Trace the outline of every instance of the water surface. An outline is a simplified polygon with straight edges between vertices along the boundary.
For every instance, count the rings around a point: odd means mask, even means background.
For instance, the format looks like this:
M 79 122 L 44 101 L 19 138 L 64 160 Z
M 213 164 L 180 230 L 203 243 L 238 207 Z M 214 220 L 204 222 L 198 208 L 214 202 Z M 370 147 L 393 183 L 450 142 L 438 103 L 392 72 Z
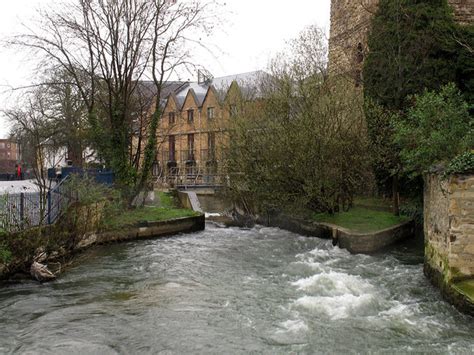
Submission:
M 207 354 L 259 353 L 269 354 L 306 353 L 389 353 L 474 354 L 474 323 L 472 318 L 461 314 L 441 299 L 438 291 L 431 286 L 422 274 L 422 255 L 417 251 L 402 246 L 385 255 L 353 255 L 332 246 L 329 241 L 302 237 L 279 229 L 258 227 L 251 230 L 220 229 L 209 225 L 206 231 L 177 237 L 105 246 L 91 250 L 80 256 L 73 267 L 56 282 L 42 285 L 31 282 L 0 287 L 0 353 L 129 354 L 133 353 L 174 354 L 198 353 Z

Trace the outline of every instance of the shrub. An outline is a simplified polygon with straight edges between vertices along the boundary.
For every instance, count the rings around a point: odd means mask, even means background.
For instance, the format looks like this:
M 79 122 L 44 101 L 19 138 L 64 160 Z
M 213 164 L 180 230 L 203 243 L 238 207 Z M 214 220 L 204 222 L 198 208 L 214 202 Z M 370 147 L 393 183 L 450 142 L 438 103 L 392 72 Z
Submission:
M 400 208 L 400 214 L 404 216 L 406 216 L 414 220 L 415 222 L 418 226 L 422 226 L 423 224 L 424 216 L 423 205 L 423 201 L 421 200 L 406 200 L 401 203 Z
M 7 233 L 1 229 L 0 230 L 0 263 L 7 264 L 11 259 L 12 255 L 11 251 L 6 242 Z
M 414 103 L 404 118 L 399 116 L 394 120 L 395 134 L 394 140 L 401 148 L 400 156 L 405 170 L 412 176 L 420 175 L 427 171 L 435 164 L 449 161 L 474 146 L 474 127 L 472 118 L 469 113 L 467 104 L 454 84 L 448 84 L 442 88 L 439 93 L 426 91 L 425 94 L 413 96 Z
M 445 176 L 455 174 L 459 174 L 474 173 L 474 151 L 472 150 L 460 155 L 453 159 L 447 166 L 445 170 Z

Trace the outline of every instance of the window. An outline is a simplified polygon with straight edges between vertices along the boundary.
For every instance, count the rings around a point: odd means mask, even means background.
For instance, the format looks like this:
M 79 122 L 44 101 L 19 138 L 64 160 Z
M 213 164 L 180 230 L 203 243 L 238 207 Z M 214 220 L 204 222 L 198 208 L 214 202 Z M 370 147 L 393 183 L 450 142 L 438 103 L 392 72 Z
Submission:
M 169 161 L 175 161 L 175 136 L 169 136 Z
M 234 103 L 233 105 L 230 105 L 230 116 L 233 117 L 237 116 L 237 107 Z
M 193 123 L 194 119 L 194 111 L 193 109 L 189 109 L 187 112 L 187 117 L 188 123 Z
M 207 110 L 207 116 L 209 120 L 215 119 L 214 118 L 214 111 L 215 113 L 214 107 L 208 107 Z
M 0 149 L 4 149 L 5 147 L 5 143 L 1 142 L 0 143 Z
M 169 123 L 170 125 L 175 123 L 175 112 L 169 112 Z
M 208 160 L 214 160 L 215 158 L 215 134 L 214 132 L 210 132 L 208 135 Z
M 187 138 L 188 142 L 187 160 L 190 161 L 196 160 L 194 158 L 194 134 L 188 134 Z

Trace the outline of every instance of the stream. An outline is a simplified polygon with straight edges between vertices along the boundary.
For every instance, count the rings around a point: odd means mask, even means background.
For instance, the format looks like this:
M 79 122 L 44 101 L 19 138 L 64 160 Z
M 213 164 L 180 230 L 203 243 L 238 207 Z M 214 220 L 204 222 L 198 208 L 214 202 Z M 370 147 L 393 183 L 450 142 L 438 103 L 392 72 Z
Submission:
M 419 248 L 401 245 L 384 254 L 372 255 L 354 255 L 333 246 L 330 241 L 304 237 L 275 228 L 258 227 L 248 230 L 233 228 L 218 228 L 209 223 L 206 231 L 169 238 L 110 245 L 94 248 L 80 255 L 69 269 L 55 282 L 43 284 L 28 281 L 0 286 L 0 353 L 55 354 L 244 354 L 385 353 L 474 354 L 474 321 L 445 302 L 423 275 L 423 255 Z

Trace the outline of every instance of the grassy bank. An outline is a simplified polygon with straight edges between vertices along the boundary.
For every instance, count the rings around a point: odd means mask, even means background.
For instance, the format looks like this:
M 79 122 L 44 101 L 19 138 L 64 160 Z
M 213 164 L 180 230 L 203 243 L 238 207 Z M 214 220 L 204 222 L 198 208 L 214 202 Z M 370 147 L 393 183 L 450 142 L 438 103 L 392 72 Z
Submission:
M 177 218 L 196 216 L 200 214 L 191 210 L 180 208 L 179 203 L 173 195 L 168 193 L 158 192 L 156 194 L 157 200 L 155 206 L 146 206 L 130 210 L 119 210 L 104 221 L 104 229 L 109 230 L 117 230 L 127 226 L 136 225 L 145 222 L 154 222 Z
M 342 212 L 331 215 L 329 214 L 313 214 L 312 219 L 317 222 L 334 224 L 352 231 L 362 233 L 368 233 L 386 229 L 406 221 L 410 218 L 403 216 L 395 216 L 393 213 L 365 207 L 355 207 L 346 212 Z
M 119 229 L 126 226 L 135 225 L 145 222 L 154 222 L 177 218 L 196 216 L 200 214 L 191 210 L 183 209 L 176 209 L 157 207 L 143 207 L 132 210 L 125 211 L 112 217 L 107 221 L 105 221 L 105 229 L 110 230 Z

